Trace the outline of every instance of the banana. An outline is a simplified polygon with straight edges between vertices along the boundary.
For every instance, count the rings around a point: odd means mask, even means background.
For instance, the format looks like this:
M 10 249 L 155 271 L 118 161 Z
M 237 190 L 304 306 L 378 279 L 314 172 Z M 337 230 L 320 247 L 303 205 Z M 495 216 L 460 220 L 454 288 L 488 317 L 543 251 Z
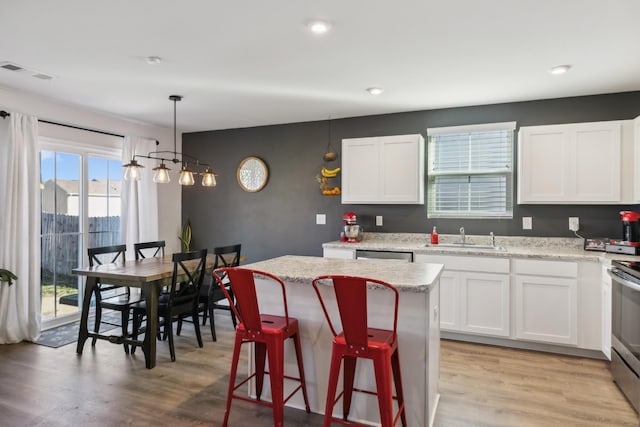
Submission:
M 339 167 L 330 170 L 323 167 L 321 171 L 322 176 L 325 177 L 330 178 L 334 177 L 340 172 L 341 168 Z
M 325 170 L 330 174 L 334 174 L 334 175 L 340 172 L 341 168 L 339 167 L 336 168 L 331 170 Z

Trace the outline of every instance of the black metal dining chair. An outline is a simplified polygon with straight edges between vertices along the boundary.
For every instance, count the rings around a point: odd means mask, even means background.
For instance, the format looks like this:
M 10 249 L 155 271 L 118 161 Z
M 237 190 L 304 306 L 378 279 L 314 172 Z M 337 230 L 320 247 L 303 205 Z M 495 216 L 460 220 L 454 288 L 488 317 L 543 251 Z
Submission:
M 136 260 L 143 259 L 147 258 L 147 256 L 156 257 L 163 257 L 165 254 L 165 240 L 155 241 L 136 243 L 134 244 L 135 258 Z
M 200 296 L 200 301 L 204 304 L 203 315 L 203 325 L 205 324 L 208 316 L 210 320 L 210 327 L 213 342 L 217 341 L 215 330 L 214 309 L 220 309 L 229 311 L 234 328 L 234 330 L 237 324 L 236 316 L 230 306 L 224 293 L 212 276 L 210 284 L 203 285 Z M 237 267 L 240 263 L 241 244 L 228 245 L 230 246 L 217 247 L 212 250 L 215 257 L 213 270 L 225 267 Z M 226 288 L 233 301 L 234 295 L 226 276 L 221 278 L 226 282 Z
M 199 302 L 200 291 L 206 272 L 206 265 L 207 249 L 203 250 L 172 254 L 172 260 L 174 265 L 171 284 L 166 293 L 160 296 L 158 306 L 159 325 L 163 326 L 164 340 L 168 336 L 171 360 L 175 361 L 175 352 L 173 328 L 173 322 L 181 321 L 186 317 L 190 316 L 193 322 L 199 348 L 203 347 L 198 315 L 203 305 Z M 146 301 L 141 301 L 133 307 L 134 315 L 133 339 L 137 340 L 143 318 L 146 314 Z M 145 331 L 145 333 L 157 333 L 160 331 Z M 132 346 L 132 353 L 135 353 L 136 346 Z
M 106 283 L 100 278 L 94 291 L 96 303 L 94 332 L 99 333 L 101 323 L 107 324 L 113 326 L 120 326 L 124 337 L 128 336 L 128 326 L 130 317 L 131 307 L 141 300 L 141 295 L 132 295 L 130 291 L 129 287 L 123 287 Z M 87 249 L 90 267 L 107 263 L 125 262 L 126 245 L 116 245 L 92 248 Z M 121 319 L 120 324 L 113 323 L 107 320 L 102 320 L 102 309 L 117 311 L 121 314 Z M 123 343 L 125 353 L 129 354 L 129 347 L 127 343 Z M 97 339 L 93 337 L 92 346 L 95 346 Z

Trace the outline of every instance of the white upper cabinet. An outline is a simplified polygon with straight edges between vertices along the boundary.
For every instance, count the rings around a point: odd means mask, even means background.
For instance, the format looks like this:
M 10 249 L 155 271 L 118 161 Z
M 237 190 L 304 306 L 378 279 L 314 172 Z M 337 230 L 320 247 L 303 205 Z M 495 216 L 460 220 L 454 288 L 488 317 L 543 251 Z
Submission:
M 342 204 L 424 204 L 424 138 L 419 134 L 393 136 L 344 139 L 342 143 Z
M 637 203 L 640 202 L 640 116 L 633 120 L 633 127 L 634 153 L 633 158 L 635 167 L 633 167 L 634 175 L 634 187 L 633 202 Z
M 623 125 L 625 121 L 599 122 L 526 127 L 520 127 L 518 142 L 518 203 L 571 204 L 600 204 L 627 203 L 632 193 L 623 188 Z M 631 121 L 626 121 L 628 128 Z

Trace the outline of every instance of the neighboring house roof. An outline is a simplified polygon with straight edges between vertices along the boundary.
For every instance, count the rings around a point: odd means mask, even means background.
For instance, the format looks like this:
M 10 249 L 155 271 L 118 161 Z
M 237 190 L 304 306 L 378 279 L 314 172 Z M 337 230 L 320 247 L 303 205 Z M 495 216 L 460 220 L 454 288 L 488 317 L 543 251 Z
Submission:
M 121 186 L 122 182 L 119 180 L 105 181 L 107 180 L 97 180 L 95 179 L 89 182 L 89 195 L 102 195 L 119 196 L 121 192 Z M 55 181 L 49 180 L 44 184 L 48 185 L 57 184 L 57 186 L 68 194 L 79 194 L 79 180 L 65 180 L 59 179 Z

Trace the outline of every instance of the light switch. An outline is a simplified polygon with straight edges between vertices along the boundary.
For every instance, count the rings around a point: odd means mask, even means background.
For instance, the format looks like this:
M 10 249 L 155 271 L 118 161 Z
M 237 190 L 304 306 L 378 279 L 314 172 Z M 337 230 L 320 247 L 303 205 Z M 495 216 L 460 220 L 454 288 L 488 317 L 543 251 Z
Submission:
M 523 217 L 522 220 L 522 226 L 523 230 L 531 230 L 532 228 L 532 217 Z
M 316 224 L 319 225 L 325 225 L 326 223 L 326 214 L 316 214 Z
M 376 226 L 383 226 L 383 216 L 376 216 Z

